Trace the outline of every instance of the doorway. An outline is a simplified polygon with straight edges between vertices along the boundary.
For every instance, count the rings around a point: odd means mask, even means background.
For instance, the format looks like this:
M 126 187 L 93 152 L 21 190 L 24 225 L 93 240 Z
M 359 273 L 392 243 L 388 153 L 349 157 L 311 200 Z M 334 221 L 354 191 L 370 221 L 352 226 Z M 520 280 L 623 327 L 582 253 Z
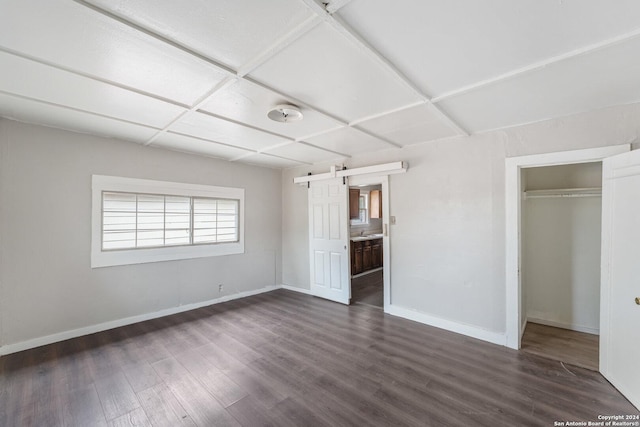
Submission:
M 351 186 L 349 190 L 349 220 L 351 279 L 351 304 L 362 304 L 383 309 L 384 304 L 383 289 L 383 241 L 382 198 L 388 196 L 382 193 L 382 184 Z
M 351 273 L 350 279 L 351 299 L 351 304 L 361 304 L 381 308 L 389 307 L 391 302 L 390 277 L 389 214 L 390 209 L 388 175 L 380 176 L 355 176 L 349 178 L 350 204 L 349 222 Z
M 563 165 L 581 163 L 599 162 L 608 157 L 627 152 L 631 149 L 629 144 L 616 146 L 570 151 L 507 158 L 505 164 L 505 216 L 506 232 L 505 262 L 506 268 L 506 345 L 511 348 L 519 350 L 526 320 L 526 311 L 523 307 L 522 300 L 522 238 L 522 212 L 523 194 L 522 169 L 537 167 Z
M 598 370 L 598 359 L 600 312 L 600 277 L 602 161 L 564 165 L 522 168 L 521 175 L 523 190 L 521 218 L 522 259 L 521 276 L 522 284 L 521 303 L 524 313 L 524 333 L 522 339 L 522 351 L 535 354 L 592 370 Z

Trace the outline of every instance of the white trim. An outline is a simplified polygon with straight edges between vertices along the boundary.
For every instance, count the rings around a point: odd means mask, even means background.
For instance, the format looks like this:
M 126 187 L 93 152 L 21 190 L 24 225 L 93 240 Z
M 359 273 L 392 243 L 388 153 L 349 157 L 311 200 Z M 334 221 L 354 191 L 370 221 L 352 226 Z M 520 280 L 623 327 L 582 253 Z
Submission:
M 108 330 L 145 321 L 188 311 L 212 305 L 263 293 L 270 292 L 281 287 L 276 285 L 274 286 L 269 286 L 255 290 L 247 291 L 201 302 L 193 303 L 165 309 L 158 311 L 129 317 L 71 330 L 23 341 L 14 344 L 4 345 L 0 347 L 0 356 L 18 352 L 74 338 Z
M 320 174 L 295 177 L 293 181 L 296 184 L 305 184 L 310 182 L 343 177 L 347 177 L 351 178 L 356 176 L 365 175 L 369 175 L 373 178 L 399 173 L 405 173 L 408 167 L 408 163 L 403 161 L 388 163 L 350 169 L 341 170 L 334 166 L 330 167 L 330 172 Z M 352 180 L 348 184 L 354 185 Z
M 313 295 L 310 289 L 301 288 L 299 287 L 285 284 L 281 284 L 279 287 L 283 289 L 300 293 L 311 296 L 313 296 Z
M 385 307 L 385 312 L 389 314 L 428 325 L 492 343 L 503 346 L 507 343 L 505 334 L 488 330 L 475 326 L 446 319 L 409 309 L 396 306 L 391 304 L 389 307 Z
M 528 322 L 548 326 L 560 328 L 569 330 L 591 334 L 595 335 L 599 335 L 599 328 L 594 328 L 573 324 L 533 317 L 528 317 Z
M 245 232 L 244 221 L 245 208 L 244 197 L 244 189 L 203 185 L 97 175 L 92 175 L 92 227 L 91 250 L 91 268 L 196 258 L 237 254 L 244 253 L 244 236 Z M 122 191 L 136 193 L 153 193 L 171 195 L 196 196 L 235 199 L 239 200 L 239 216 L 238 220 L 239 230 L 238 242 L 154 248 L 110 251 L 103 251 L 101 243 L 102 239 L 102 191 Z
M 631 147 L 629 143 L 615 146 L 560 152 L 548 153 L 509 158 L 505 159 L 505 216 L 506 234 L 505 249 L 506 271 L 505 281 L 506 291 L 506 346 L 515 349 L 519 349 L 521 340 L 521 304 L 520 257 L 521 249 L 520 228 L 522 195 L 521 180 L 521 169 L 530 167 L 549 166 L 602 161 L 604 158 L 629 151 Z
M 497 76 L 480 81 L 455 89 L 432 98 L 431 102 L 435 103 L 467 93 L 490 85 L 499 83 L 512 78 L 544 68 L 556 63 L 584 55 L 622 43 L 637 37 L 640 35 L 640 29 L 634 29 L 633 31 L 583 47 L 527 65 L 507 72 Z

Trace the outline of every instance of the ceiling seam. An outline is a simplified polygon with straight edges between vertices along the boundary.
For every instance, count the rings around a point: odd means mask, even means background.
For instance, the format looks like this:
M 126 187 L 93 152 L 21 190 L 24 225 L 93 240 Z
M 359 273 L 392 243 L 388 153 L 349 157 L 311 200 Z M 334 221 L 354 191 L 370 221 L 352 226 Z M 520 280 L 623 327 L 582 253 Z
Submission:
M 0 94 L 8 95 L 13 97 L 43 104 L 57 107 L 90 115 L 105 118 L 116 121 L 149 129 L 154 130 L 160 130 L 160 128 L 153 126 L 116 117 L 101 113 L 91 111 L 80 108 L 69 106 L 28 96 L 6 91 L 0 89 Z
M 154 32 L 125 18 L 94 5 L 84 0 L 71 0 L 94 11 L 120 23 L 128 27 L 144 34 L 161 42 L 171 46 L 185 53 L 201 60 L 217 68 L 231 76 L 237 77 L 237 72 L 230 67 L 205 55 L 198 52 L 176 41 Z
M 282 36 L 261 52 L 239 67 L 237 71 L 237 75 L 242 78 L 275 56 L 286 47 L 320 24 L 323 21 L 317 16 L 311 16 L 299 24 L 293 29 Z
M 255 154 L 259 152 L 254 149 L 239 146 L 225 143 L 210 139 L 180 132 L 176 131 L 168 130 L 165 132 L 171 134 L 194 139 L 209 143 L 210 143 L 240 150 L 247 151 L 247 154 Z
M 190 113 L 197 110 L 200 106 L 206 102 L 217 92 L 236 81 L 235 77 L 228 76 L 221 81 L 199 98 L 189 109 L 182 112 L 178 115 L 147 141 L 144 145 L 147 146 L 151 144 L 159 137 L 167 132 L 171 126 Z
M 403 84 L 422 100 L 431 103 L 431 97 L 426 94 L 412 81 L 403 73 L 387 58 L 371 45 L 340 17 L 329 13 L 313 0 L 300 0 L 340 33 L 361 47 L 366 54 L 373 59 L 389 70 L 395 77 L 399 81 Z M 440 113 L 441 118 L 448 123 L 451 128 L 463 135 L 467 136 L 470 134 L 464 128 L 436 106 Z
M 442 94 L 436 97 L 431 100 L 434 105 L 439 102 L 488 86 L 531 72 L 544 68 L 548 66 L 581 56 L 625 42 L 640 36 L 640 28 L 628 33 L 580 48 L 533 63 L 488 79 L 483 80 Z
M 336 15 L 331 15 L 313 0 L 300 0 L 316 13 L 324 17 L 325 21 L 344 36 L 348 37 L 362 48 L 365 53 L 385 67 L 403 84 L 422 100 L 431 103 L 431 97 L 426 94 L 412 81 L 403 73 L 387 58 L 371 45 L 340 17 Z M 439 111 L 441 118 L 448 123 L 451 128 L 463 135 L 468 136 L 469 132 L 436 106 Z
M 182 108 L 188 109 L 189 105 L 145 91 L 107 79 L 88 73 L 77 70 L 43 59 L 7 48 L 7 47 L 0 45 L 0 51 L 23 59 L 41 64 L 62 71 L 115 87 L 127 91 L 131 92 Z

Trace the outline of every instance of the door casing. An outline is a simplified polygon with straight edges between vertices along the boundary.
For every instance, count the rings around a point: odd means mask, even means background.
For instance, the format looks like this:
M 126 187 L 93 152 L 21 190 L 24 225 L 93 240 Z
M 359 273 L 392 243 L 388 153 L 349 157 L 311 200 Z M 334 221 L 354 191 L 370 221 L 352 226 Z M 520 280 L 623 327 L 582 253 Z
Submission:
M 522 307 L 521 266 L 522 243 L 521 234 L 522 198 L 522 168 L 552 166 L 570 164 L 596 162 L 601 161 L 608 157 L 630 151 L 630 144 L 624 144 L 615 146 L 587 149 L 541 154 L 507 158 L 505 162 L 505 202 L 506 244 L 505 249 L 506 271 L 506 305 L 505 309 L 506 317 L 506 346 L 513 349 L 520 349 L 523 326 L 521 320 Z

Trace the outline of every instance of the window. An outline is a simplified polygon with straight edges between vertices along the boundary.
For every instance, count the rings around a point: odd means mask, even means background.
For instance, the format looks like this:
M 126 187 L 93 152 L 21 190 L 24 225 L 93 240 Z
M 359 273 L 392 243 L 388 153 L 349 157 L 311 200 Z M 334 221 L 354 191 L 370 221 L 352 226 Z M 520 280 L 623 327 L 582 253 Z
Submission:
M 351 220 L 351 225 L 364 225 L 369 223 L 368 199 L 369 194 L 361 191 L 359 198 L 359 218 Z
M 237 241 L 239 200 L 224 199 L 116 192 L 102 192 L 102 250 L 116 250 L 138 248 L 232 242 Z
M 243 189 L 165 182 L 93 175 L 92 249 L 92 267 L 98 267 L 232 254 L 245 252 L 242 233 L 244 193 Z

